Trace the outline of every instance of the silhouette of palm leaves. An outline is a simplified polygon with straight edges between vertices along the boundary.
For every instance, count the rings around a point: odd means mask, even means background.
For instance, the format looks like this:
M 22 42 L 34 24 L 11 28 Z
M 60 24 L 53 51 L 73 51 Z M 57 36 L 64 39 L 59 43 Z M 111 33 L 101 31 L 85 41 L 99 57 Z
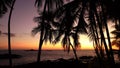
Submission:
M 89 35 L 94 41 L 94 42 L 99 45 L 95 47 L 104 47 L 107 54 L 109 60 L 111 61 L 111 58 L 114 64 L 114 62 L 111 45 L 110 39 L 108 26 L 107 23 L 107 19 L 116 20 L 120 21 L 119 9 L 120 8 L 119 4 L 119 0 L 94 0 L 74 0 L 70 2 L 64 5 L 57 10 L 54 15 L 54 22 L 51 24 L 54 25 L 56 27 L 58 32 L 59 32 L 57 37 L 56 37 L 54 42 L 56 43 L 56 42 L 60 41 L 61 38 L 62 40 L 61 44 L 62 43 L 64 48 L 66 48 L 69 52 L 71 41 L 70 42 L 71 38 L 75 41 L 73 43 L 76 48 L 79 43 L 79 34 L 82 33 L 89 33 Z M 53 6 L 53 4 L 45 3 L 49 5 L 47 8 L 48 12 L 53 10 L 49 9 L 48 8 L 51 6 Z M 107 41 L 105 41 L 105 36 L 104 31 L 106 31 L 107 35 Z M 42 3 L 37 3 L 37 1 L 41 1 L 40 2 L 43 0 L 37 0 L 36 3 L 39 6 L 41 6 Z M 109 44 L 109 46 L 107 46 L 106 42 L 110 43 Z M 52 0 L 48 0 L 50 1 L 45 1 L 48 2 L 52 2 Z M 55 1 L 54 1 L 53 3 L 59 3 Z M 97 40 L 100 39 L 101 39 L 101 41 Z M 61 4 L 62 2 L 61 0 L 61 2 L 59 1 Z M 46 12 L 46 7 L 45 10 Z M 110 47 L 110 51 L 109 49 Z
M 63 6 L 56 11 L 55 16 L 55 21 L 59 23 L 57 24 L 60 24 L 60 27 L 58 27 L 59 31 L 59 33 L 58 37 L 57 37 L 55 42 L 59 41 L 62 36 L 64 35 L 63 42 L 64 40 L 63 44 L 67 43 L 67 39 L 72 34 L 74 41 L 75 39 L 75 42 L 78 37 L 77 35 L 81 32 L 87 33 L 88 31 L 90 37 L 91 34 L 91 38 L 97 43 L 95 44 L 102 44 L 98 46 L 102 47 L 102 46 L 104 47 L 107 54 L 109 60 L 113 62 L 114 65 L 114 59 L 112 50 L 111 45 L 110 39 L 108 26 L 107 24 L 107 20 L 116 20 L 120 21 L 119 9 L 118 11 L 119 7 L 120 8 L 119 4 L 119 0 L 94 0 L 96 1 L 92 0 L 74 0 L 69 3 Z M 105 36 L 104 31 L 106 31 L 108 40 L 106 41 L 105 40 Z M 89 24 L 90 29 L 91 30 L 87 31 L 89 28 L 86 30 L 86 25 Z M 107 47 L 107 45 L 106 43 L 107 41 L 109 43 Z M 76 23 L 78 24 L 74 25 L 76 21 L 78 22 Z M 102 40 L 99 42 L 98 38 Z M 97 45 L 96 47 L 98 47 Z
M 35 4 L 38 8 L 42 8 L 41 7 L 45 1 L 47 3 L 45 4 L 49 7 L 47 8 L 53 9 L 54 8 L 58 8 L 63 5 L 64 1 L 63 3 L 64 0 L 36 0 L 35 3 Z
M 42 16 L 36 17 L 35 16 L 34 21 L 38 23 L 38 26 L 33 29 L 32 32 L 33 35 L 37 34 L 39 32 L 43 31 L 43 41 L 44 39 L 46 43 L 49 39 L 50 43 L 51 41 L 52 43 L 53 35 L 56 36 L 56 33 L 53 27 L 51 26 L 52 24 L 51 25 L 52 19 L 52 15 L 53 17 L 52 13 L 45 12 L 44 16 Z M 42 23 L 42 20 L 40 20 L 44 17 L 44 23 Z M 42 29 L 40 28 L 44 28 L 44 32 Z M 43 24 L 44 26 L 45 27 L 42 26 Z M 48 21 L 49 19 L 49 23 Z
M 5 14 L 8 10 L 10 7 L 11 9 L 11 5 L 13 1 L 13 0 L 0 0 L 0 17 L 4 16 L 2 15 Z
M 37 34 L 35 33 L 40 32 L 40 38 L 39 47 L 37 61 L 38 63 L 40 61 L 41 51 L 43 42 L 48 40 L 49 39 L 51 43 L 53 36 L 52 38 L 53 32 L 53 30 L 51 26 L 52 18 L 52 14 L 55 9 L 60 7 L 63 3 L 63 0 L 36 0 L 35 3 L 35 7 L 36 5 L 38 9 L 38 13 L 40 16 L 36 18 L 35 17 L 35 21 L 39 22 L 38 23 L 38 26 L 35 28 L 34 29 L 32 32 L 35 32 L 32 34 Z M 42 8 L 44 9 L 41 9 Z
M 69 51 L 70 49 L 70 43 L 71 45 L 70 36 L 74 41 L 74 43 L 75 49 L 79 44 L 80 46 L 79 37 L 80 36 L 79 33 L 87 33 L 87 32 L 86 28 L 87 24 L 84 19 L 83 16 L 83 12 L 81 12 L 81 7 L 79 6 L 80 4 L 79 2 L 73 1 L 63 6 L 56 11 L 55 16 L 55 21 L 59 23 L 60 26 L 58 28 L 59 33 L 57 38 L 56 38 L 54 42 L 56 42 L 60 41 L 61 37 L 62 38 L 62 42 L 61 42 L 64 48 Z

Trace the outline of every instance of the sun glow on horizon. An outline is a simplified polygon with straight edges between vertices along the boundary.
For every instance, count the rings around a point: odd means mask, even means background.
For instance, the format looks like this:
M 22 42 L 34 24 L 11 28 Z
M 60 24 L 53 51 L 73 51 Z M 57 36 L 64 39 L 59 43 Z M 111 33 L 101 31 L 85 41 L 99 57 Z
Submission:
M 39 45 L 39 35 L 34 37 L 29 36 L 23 37 L 19 37 L 15 36 L 17 37 L 12 37 L 11 42 L 11 48 L 14 50 L 20 50 L 29 49 L 33 49 L 37 50 Z M 81 42 L 81 47 L 77 48 L 78 50 L 83 49 L 93 49 L 92 42 L 90 42 L 86 36 L 82 35 L 80 40 Z M 48 43 L 44 43 L 42 47 L 43 50 L 63 50 L 63 48 L 60 42 L 56 44 L 54 44 L 56 45 Z M 7 40 L 7 36 L 5 37 L 0 37 L 3 39 L 0 39 L 0 49 L 7 49 L 8 48 L 7 44 L 8 46 Z
M 31 37 L 31 31 L 35 26 L 36 25 L 33 20 L 34 16 L 35 18 L 37 14 L 38 16 L 37 11 L 34 7 L 34 6 L 32 7 L 31 4 L 34 4 L 34 1 L 32 0 L 28 3 L 26 0 L 18 0 L 16 4 L 16 6 L 14 10 L 14 12 L 12 16 L 11 25 L 11 34 L 12 32 L 15 33 L 16 36 L 15 37 L 11 37 L 11 48 L 14 49 L 20 50 L 25 49 L 35 49 L 37 50 L 39 46 L 39 35 L 35 36 L 36 37 Z M 86 35 L 81 35 L 80 38 L 81 48 L 77 48 L 80 49 L 94 49 L 92 44 L 92 40 L 89 40 L 88 36 Z M 42 49 L 45 50 L 63 50 L 63 48 L 61 44 L 59 43 L 55 45 L 48 43 L 47 44 L 43 44 L 43 45 Z M 7 12 L 6 17 L 5 15 L 2 19 L 1 17 L 0 23 L 1 21 L 0 26 L 1 24 L 0 29 L 0 30 L 2 33 L 7 32 L 7 24 L 8 22 L 7 21 L 9 12 L 8 14 Z M 8 37 L 6 36 L 0 36 L 0 49 L 8 49 Z M 110 31 L 114 29 L 112 28 L 111 28 L 113 24 L 111 21 L 110 24 L 108 24 Z M 27 2 L 27 6 L 25 6 L 24 5 L 26 5 Z M 23 6 L 25 7 L 20 7 Z M 24 4 L 22 5 L 20 4 Z M 32 12 L 31 10 L 32 9 Z
M 20 50 L 25 49 L 33 49 L 37 50 L 39 46 L 39 34 L 38 34 L 34 37 L 31 36 L 30 33 L 25 34 L 23 33 L 19 34 L 15 34 L 17 35 L 15 37 L 11 37 L 11 45 L 12 49 L 16 49 Z M 88 36 L 83 34 L 81 35 L 80 36 L 79 40 L 81 44 L 81 47 L 77 49 L 79 50 L 82 49 L 80 50 L 84 49 L 83 50 L 87 49 L 91 49 L 90 50 L 95 48 L 93 48 L 93 44 L 92 40 L 90 40 Z M 45 44 L 45 42 L 42 47 L 43 50 L 63 50 L 63 48 L 61 44 L 62 43 L 57 43 L 56 45 L 48 43 Z M 8 36 L 0 36 L 0 49 L 7 49 L 8 48 L 7 37 Z M 113 48 L 115 48 L 114 46 Z

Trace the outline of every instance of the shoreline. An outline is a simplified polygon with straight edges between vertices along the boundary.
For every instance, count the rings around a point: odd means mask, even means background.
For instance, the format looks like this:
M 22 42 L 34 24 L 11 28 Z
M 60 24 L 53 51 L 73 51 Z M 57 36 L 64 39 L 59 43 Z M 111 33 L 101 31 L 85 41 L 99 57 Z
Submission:
M 97 57 L 87 56 L 83 56 L 78 58 L 80 59 L 77 61 L 73 58 L 67 59 L 60 58 L 56 60 L 49 60 L 41 61 L 40 63 L 32 62 L 24 64 L 18 65 L 14 65 L 13 68 L 68 68 L 66 67 L 75 68 L 100 68 L 100 66 L 98 61 L 99 60 L 95 58 Z M 120 63 L 116 63 L 114 68 L 120 68 Z M 0 66 L 0 68 L 9 68 L 9 66 Z M 106 63 L 106 67 L 108 67 L 109 68 L 107 64 Z
M 83 63 L 81 60 L 77 61 L 73 58 L 67 59 L 60 58 L 56 60 L 46 60 L 42 61 L 39 63 L 33 62 L 25 64 L 18 65 L 14 65 L 13 68 L 62 68 L 69 67 L 69 66 L 73 68 L 74 66 L 75 68 L 79 65 L 83 67 L 83 68 L 87 68 L 86 65 L 87 67 L 87 63 Z M 9 68 L 9 66 L 0 66 L 0 68 Z
M 76 59 L 74 58 L 69 58 L 67 59 L 63 58 L 60 58 L 56 59 L 52 60 L 54 59 L 50 60 L 52 59 L 42 60 L 40 61 L 43 62 L 47 62 L 48 61 L 53 62 L 66 61 L 72 61 Z M 78 57 L 79 61 L 87 62 L 95 57 L 96 56 L 80 56 L 82 57 Z M 23 56 L 15 54 L 12 54 L 12 59 L 14 60 L 15 59 L 19 59 L 23 57 Z M 7 57 L 0 58 L 0 60 L 9 60 L 9 59 L 8 55 Z M 23 64 L 18 64 L 16 65 L 21 65 L 28 64 L 30 63 L 25 63 Z M 7 54 L 0 54 L 4 56 L 7 55 L 9 54 Z M 7 65 L 0 65 L 1 66 L 9 66 Z M 33 62 L 29 62 L 31 63 Z M 15 64 L 14 66 L 16 66 Z

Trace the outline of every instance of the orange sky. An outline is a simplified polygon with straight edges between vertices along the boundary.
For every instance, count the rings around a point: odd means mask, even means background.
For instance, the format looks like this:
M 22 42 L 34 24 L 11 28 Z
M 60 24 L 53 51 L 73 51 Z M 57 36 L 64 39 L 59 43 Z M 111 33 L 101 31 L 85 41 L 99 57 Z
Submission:
M 34 23 L 33 18 L 37 16 L 37 12 L 34 6 L 34 0 L 17 0 L 15 5 L 11 21 L 11 32 L 15 34 L 15 37 L 12 37 L 11 41 L 11 45 L 12 49 L 38 49 L 39 39 L 39 35 L 37 35 L 34 37 L 31 36 L 31 31 L 36 25 L 36 23 Z M 90 42 L 87 36 L 83 35 L 82 34 L 80 38 L 81 44 L 81 49 L 93 49 L 92 42 Z M 8 13 L 1 19 L 0 20 L 0 30 L 2 33 L 6 33 L 7 31 L 7 27 Z M 8 46 L 7 41 L 8 43 L 7 39 L 7 36 L 5 35 L 1 35 L 0 38 L 0 49 L 6 49 L 8 48 L 7 44 Z M 45 44 L 43 45 L 43 49 L 63 49 L 60 43 L 59 43 L 54 46 L 51 45 L 53 44 Z M 110 28 L 110 32 L 111 31 L 114 29 Z M 108 25 L 111 26 L 111 23 Z
M 12 49 L 37 49 L 38 48 L 39 40 L 39 35 L 34 36 L 36 37 L 28 36 L 27 36 L 23 38 L 24 37 L 18 37 L 20 36 L 16 37 L 12 37 L 11 40 Z M 82 37 L 81 35 L 81 46 L 82 44 L 81 49 L 91 49 L 92 47 L 92 42 L 89 42 L 89 41 L 87 37 L 83 35 Z M 58 43 L 55 45 L 47 43 L 45 44 L 44 42 L 43 47 L 43 49 L 45 49 L 49 50 L 56 49 L 54 50 L 58 49 L 62 50 L 63 48 L 60 43 Z M 6 36 L 2 36 L 0 39 L 0 49 L 7 49 L 7 44 L 8 46 L 7 41 L 7 36 L 5 37 Z
M 33 38 L 30 34 L 29 36 L 21 37 L 23 36 L 13 37 L 12 36 L 11 43 L 12 49 L 16 49 L 14 50 L 18 49 L 20 50 L 27 49 L 38 49 L 39 41 L 39 35 L 37 35 L 34 37 Z M 78 49 L 93 49 L 92 42 L 93 41 L 90 41 L 86 35 L 81 35 L 81 40 L 80 38 L 81 44 L 81 48 Z M 48 43 L 45 44 L 44 42 L 43 47 L 42 49 L 45 50 L 63 50 L 63 48 L 61 44 L 59 43 L 58 43 L 55 45 Z M 8 46 L 7 41 L 7 36 L 5 37 L 1 37 L 0 40 L 0 49 L 7 49 L 7 44 Z
M 12 49 L 36 49 L 38 48 L 39 40 L 39 36 L 38 34 L 34 37 L 31 36 L 31 31 L 36 25 L 36 23 L 34 23 L 33 18 L 37 16 L 38 16 L 37 11 L 37 10 L 34 6 L 34 0 L 17 0 L 15 4 L 15 5 L 12 16 L 11 21 L 11 33 L 15 34 L 15 37 L 12 37 L 11 41 L 11 45 Z M 3 33 L 7 33 L 7 25 L 8 15 L 9 13 L 5 14 L 0 20 L 0 31 Z M 6 49 L 8 48 L 7 44 L 8 40 L 7 39 L 7 35 L 1 35 L 0 38 L 0 49 Z M 81 44 L 82 44 L 81 49 L 85 49 L 92 48 L 92 46 L 88 46 L 92 44 L 87 40 L 86 42 L 86 37 L 85 39 L 82 35 L 81 40 L 82 41 Z M 53 47 L 51 43 L 51 45 L 49 44 L 45 44 L 43 45 L 43 49 L 63 49 L 60 43 L 58 44 L 54 46 Z

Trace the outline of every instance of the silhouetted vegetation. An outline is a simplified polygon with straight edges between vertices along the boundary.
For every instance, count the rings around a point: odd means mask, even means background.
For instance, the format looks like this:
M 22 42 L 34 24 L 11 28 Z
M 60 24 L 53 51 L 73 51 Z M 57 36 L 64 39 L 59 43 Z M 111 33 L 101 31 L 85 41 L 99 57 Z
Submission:
M 111 33 L 115 34 L 116 42 L 119 38 L 120 40 L 120 9 L 120 1 L 118 0 L 71 0 L 68 3 L 64 4 L 65 1 L 63 0 L 36 0 L 35 2 L 35 6 L 39 9 L 37 9 L 38 11 L 39 17 L 35 17 L 34 19 L 37 23 L 38 21 L 38 26 L 36 27 L 32 30 L 33 34 L 34 35 L 39 32 L 40 32 L 40 36 L 39 45 L 38 51 L 37 62 L 40 62 L 41 51 L 43 43 L 44 42 L 50 41 L 50 43 L 56 43 L 60 41 L 60 39 L 62 39 L 61 43 L 62 43 L 64 49 L 68 51 L 68 52 L 70 51 L 70 47 L 72 47 L 75 55 L 76 59 L 78 59 L 76 52 L 77 47 L 79 47 L 80 43 L 79 38 L 80 40 L 80 34 L 88 34 L 88 36 L 93 42 L 93 46 L 95 50 L 97 57 L 98 58 L 93 61 L 92 60 L 90 65 L 94 65 L 89 67 L 97 68 L 95 67 L 96 63 L 98 63 L 98 67 L 103 68 L 113 68 L 115 65 L 114 55 L 111 42 L 110 35 L 108 27 L 108 21 L 113 21 L 114 25 L 115 23 L 115 28 L 116 30 Z M 0 0 L 0 17 L 1 17 L 7 12 L 8 8 L 10 8 L 10 12 L 8 22 L 8 46 L 9 54 L 10 66 L 12 67 L 11 51 L 10 34 L 10 22 L 13 9 L 15 2 L 15 0 Z M 120 47 L 118 44 L 119 49 L 118 56 L 120 53 Z M 65 61 L 61 63 L 64 65 L 66 61 Z M 50 65 L 48 61 L 47 64 L 49 64 Z M 118 42 L 115 43 L 119 43 L 119 40 Z M 76 65 L 72 66 L 75 67 Z M 87 65 L 89 66 L 88 63 Z M 37 66 L 39 66 L 38 64 Z M 79 65 L 79 62 L 78 63 Z
M 112 41 L 112 45 L 116 45 L 114 46 L 118 47 L 119 51 L 118 49 L 118 57 L 120 61 L 120 20 L 118 18 L 118 22 L 116 19 L 115 24 L 114 26 L 115 30 L 111 32 L 111 33 L 115 35 L 114 39 L 116 39 Z
M 114 66 L 115 62 L 112 49 L 112 45 L 111 44 L 109 31 L 108 26 L 108 22 L 109 20 L 114 21 L 119 21 L 119 16 L 118 9 L 120 8 L 118 3 L 120 2 L 117 0 L 98 0 L 95 1 L 91 0 L 73 0 L 59 8 L 57 10 L 54 15 L 53 20 L 54 22 L 52 23 L 51 21 L 51 24 L 55 24 L 58 32 L 58 36 L 55 39 L 54 43 L 56 43 L 62 39 L 62 44 L 64 48 L 65 49 L 69 51 L 71 45 L 75 50 L 79 44 L 80 45 L 79 37 L 81 33 L 87 33 L 88 35 L 93 41 L 94 46 L 96 54 L 99 59 L 100 64 L 101 62 L 101 67 L 104 68 L 105 64 L 104 62 L 107 60 L 108 66 L 109 64 L 112 68 Z M 71 37 L 74 41 L 72 45 L 71 41 Z M 45 12 L 41 13 L 44 14 L 44 13 Z M 118 14 L 118 15 L 116 14 L 117 12 Z M 106 33 L 106 34 L 104 33 L 105 31 Z M 107 44 L 108 42 L 108 46 Z
M 60 7 L 63 3 L 63 1 L 61 0 L 43 0 L 45 1 L 40 0 L 36 0 L 35 5 L 36 5 L 38 9 L 38 13 L 40 16 L 41 17 L 36 17 L 36 19 L 34 19 L 38 22 L 38 26 L 35 28 L 34 28 L 32 32 L 35 34 L 38 32 L 40 32 L 40 37 L 39 46 L 38 53 L 37 62 L 41 61 L 40 60 L 42 46 L 44 41 L 49 40 L 50 40 L 51 43 L 53 34 L 52 31 L 53 33 L 53 27 L 52 29 L 51 23 L 53 16 L 52 18 L 52 14 L 55 9 Z M 43 10 L 41 10 L 41 7 L 43 7 Z M 41 4 L 45 3 L 44 4 L 44 5 Z
M 8 19 L 8 46 L 9 58 L 10 67 L 12 67 L 12 61 L 11 48 L 11 34 L 10 36 L 11 32 L 10 26 L 11 22 L 11 17 L 14 5 L 16 0 L 13 0 L 10 11 Z
M 12 67 L 12 61 L 11 48 L 11 44 L 10 31 L 10 25 L 11 17 L 14 5 L 15 1 L 16 0 L 1 0 L 0 3 L 0 17 L 2 17 L 2 15 L 6 13 L 8 10 L 9 8 L 10 10 L 10 11 L 8 19 L 8 45 L 9 59 L 10 67 Z
M 7 12 L 9 12 L 7 11 L 11 8 L 12 2 L 14 0 L 0 0 L 0 18 Z

